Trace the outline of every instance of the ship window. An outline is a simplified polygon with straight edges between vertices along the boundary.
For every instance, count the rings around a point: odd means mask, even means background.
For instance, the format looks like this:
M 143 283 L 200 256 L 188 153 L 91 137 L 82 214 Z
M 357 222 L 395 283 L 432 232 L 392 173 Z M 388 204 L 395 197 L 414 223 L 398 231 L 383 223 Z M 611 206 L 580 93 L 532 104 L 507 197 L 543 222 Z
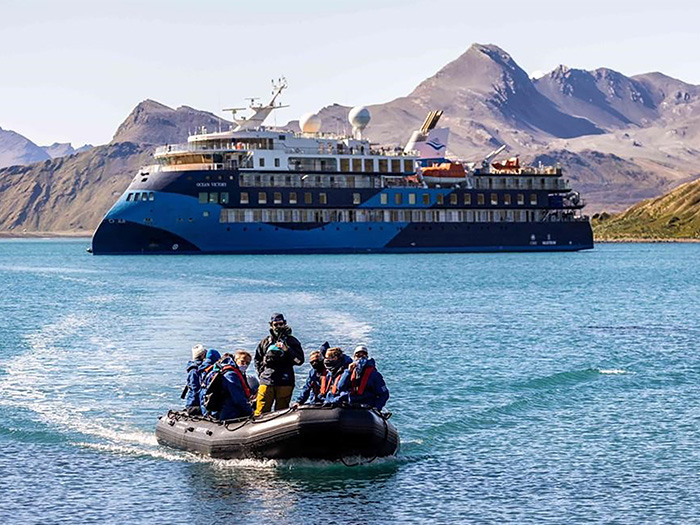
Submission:
M 524 205 L 524 194 L 517 194 L 517 204 L 520 205 Z
M 261 204 L 266 204 L 267 202 L 267 197 L 266 192 L 259 192 L 258 195 L 258 203 Z
M 353 204 L 356 205 L 360 204 L 361 202 L 361 197 L 360 193 L 353 193 Z
M 354 172 L 358 172 L 362 171 L 362 160 L 360 159 L 352 159 L 352 171 Z
M 149 197 L 149 201 L 153 201 L 155 200 L 155 196 L 153 192 L 149 192 L 148 197 Z
M 206 204 L 208 201 L 208 193 L 206 192 L 201 192 L 200 191 L 198 200 L 200 204 Z
M 374 159 L 365 159 L 364 162 L 364 171 L 367 172 L 373 172 L 374 170 Z
M 386 159 L 379 159 L 378 162 L 379 167 L 379 171 L 380 173 L 384 173 L 388 172 L 388 160 Z
M 143 201 L 147 201 L 148 199 L 148 194 L 147 192 L 143 192 L 141 195 L 141 200 Z
M 304 203 L 307 204 L 312 204 L 312 193 L 308 192 L 307 191 L 304 195 Z
M 240 195 L 240 204 L 249 204 L 249 194 L 246 192 L 241 192 Z
M 408 194 L 408 203 L 411 205 L 415 205 L 416 203 L 416 195 L 415 193 L 412 193 Z
M 273 196 L 274 202 L 274 204 L 281 204 L 282 202 L 282 197 L 280 192 L 275 192 Z
M 399 159 L 393 159 L 391 162 L 391 171 L 396 173 L 401 172 L 401 160 Z
M 495 193 L 491 193 L 490 196 L 490 201 L 491 205 L 497 205 L 498 203 L 498 195 Z
M 217 204 L 218 203 L 218 199 L 219 197 L 218 192 L 211 192 L 213 193 L 209 193 L 209 203 Z
M 320 193 L 319 196 L 319 203 L 322 204 L 327 204 L 327 194 L 325 193 Z
M 259 165 L 260 167 L 264 167 L 265 165 L 265 159 L 261 157 L 260 159 L 259 157 Z
M 204 211 L 203 213 L 203 217 L 209 217 L 209 211 Z
M 220 203 L 223 204 L 228 204 L 229 202 L 229 193 L 227 192 L 222 192 L 220 195 Z
M 457 205 L 458 203 L 458 195 L 456 194 L 451 194 L 450 197 L 450 204 L 453 205 Z
M 504 204 L 505 205 L 510 205 L 511 203 L 511 195 L 509 194 L 505 194 L 503 198 Z
M 407 172 L 413 172 L 414 170 L 414 164 L 413 160 L 404 160 L 404 171 Z
M 126 201 L 128 202 L 132 200 L 133 194 L 134 193 L 129 193 L 127 196 Z
M 382 205 L 383 205 L 387 204 L 388 200 L 387 194 L 383 193 L 380 196 L 380 201 Z
M 465 193 L 463 199 L 464 205 L 471 205 L 471 194 L 467 193 Z
M 480 205 L 484 205 L 485 201 L 484 194 L 478 194 L 477 197 L 477 204 Z
M 395 204 L 398 205 L 402 205 L 402 194 L 400 193 L 396 193 L 394 197 Z
M 537 194 L 533 193 L 531 194 L 530 195 L 530 205 L 537 205 Z
M 422 195 L 422 199 L 423 205 L 429 206 L 431 203 L 430 195 L 427 193 L 425 193 Z
M 340 171 L 342 172 L 346 172 L 350 171 L 349 166 L 349 159 L 345 158 L 341 158 L 340 161 Z
M 439 205 L 443 205 L 444 203 L 444 195 L 442 194 L 438 194 L 437 197 L 437 204 Z
M 280 167 L 280 160 L 279 158 L 275 158 L 274 161 L 274 166 L 276 167 Z
M 292 204 L 297 204 L 297 193 L 295 192 L 290 192 L 289 195 L 289 203 Z

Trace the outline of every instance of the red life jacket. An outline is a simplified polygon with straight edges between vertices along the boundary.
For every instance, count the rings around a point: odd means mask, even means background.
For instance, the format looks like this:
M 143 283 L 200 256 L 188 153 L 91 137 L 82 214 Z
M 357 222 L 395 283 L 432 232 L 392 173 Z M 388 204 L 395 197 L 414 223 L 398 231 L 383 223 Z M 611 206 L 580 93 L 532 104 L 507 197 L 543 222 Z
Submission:
M 367 366 L 363 371 L 361 379 L 357 377 L 357 370 L 356 366 L 353 370 L 351 378 L 351 393 L 358 395 L 363 395 L 367 385 L 370 377 L 375 368 L 371 366 Z
M 321 379 L 320 395 L 324 396 L 328 393 L 329 389 L 334 395 L 337 393 L 337 389 L 339 381 L 342 376 L 342 372 L 337 375 L 334 382 L 332 379 L 328 380 L 328 374 L 324 375 Z
M 240 370 L 237 366 L 227 365 L 222 368 L 220 372 L 222 375 L 232 370 L 238 378 L 244 391 L 246 398 L 250 398 L 251 392 L 247 382 L 247 380 Z

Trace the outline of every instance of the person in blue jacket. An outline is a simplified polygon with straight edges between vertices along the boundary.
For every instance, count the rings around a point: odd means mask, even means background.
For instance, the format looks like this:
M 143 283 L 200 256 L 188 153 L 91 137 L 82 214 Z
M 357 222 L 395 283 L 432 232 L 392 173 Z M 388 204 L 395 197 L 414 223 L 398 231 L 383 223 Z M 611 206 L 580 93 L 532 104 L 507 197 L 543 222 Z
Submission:
M 198 370 L 200 385 L 204 385 L 207 384 L 207 379 L 212 370 L 212 367 L 221 357 L 220 353 L 214 349 L 208 350 L 204 359 Z M 200 401 L 200 409 L 203 415 L 209 415 L 204 404 L 205 389 L 200 387 L 199 395 Z
M 206 354 L 206 348 L 201 344 L 197 344 L 192 347 L 192 360 L 189 361 L 186 368 L 187 374 L 187 383 L 184 391 L 185 409 L 190 415 L 201 415 L 200 404 L 200 381 L 199 368 L 202 364 Z
M 224 420 L 234 419 L 252 415 L 253 409 L 249 401 L 251 393 L 244 375 L 236 364 L 233 356 L 228 355 L 216 365 L 226 372 L 224 372 L 222 384 L 224 397 L 221 409 L 211 414 L 214 419 Z
M 325 377 L 327 370 L 324 364 L 324 360 L 321 351 L 313 351 L 309 357 L 309 361 L 311 368 L 309 374 L 300 394 L 294 403 L 294 407 L 304 404 L 314 404 L 324 402 L 320 395 L 322 377 Z
M 343 376 L 352 360 L 347 357 L 339 347 L 334 347 L 327 350 L 325 354 L 324 364 L 327 371 L 326 376 L 322 377 L 319 398 L 326 404 L 334 405 L 344 401 L 347 396 L 343 394 L 340 385 Z
M 360 345 L 355 348 L 353 361 L 344 373 L 339 385 L 340 395 L 336 398 L 336 402 L 345 401 L 351 404 L 357 404 L 368 405 L 378 410 L 382 409 L 389 398 L 389 392 L 382 376 L 377 370 L 374 359 L 369 358 L 367 346 Z

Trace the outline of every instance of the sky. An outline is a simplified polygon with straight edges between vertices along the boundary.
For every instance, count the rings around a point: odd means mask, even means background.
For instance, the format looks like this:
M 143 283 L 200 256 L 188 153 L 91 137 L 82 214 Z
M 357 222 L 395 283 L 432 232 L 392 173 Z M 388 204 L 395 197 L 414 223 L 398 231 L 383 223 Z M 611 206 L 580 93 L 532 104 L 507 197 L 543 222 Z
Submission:
M 15 130 L 41 146 L 59 142 L 102 144 L 110 141 L 117 128 L 139 102 L 150 98 L 172 107 L 185 105 L 227 116 L 221 109 L 246 105 L 245 97 L 270 97 L 271 79 L 286 76 L 289 86 L 280 100 L 291 107 L 275 112 L 268 122 L 282 124 L 333 103 L 352 105 L 383 103 L 408 94 L 422 81 L 465 52 L 472 43 L 499 45 L 531 76 L 547 72 L 562 64 L 580 69 L 610 68 L 629 75 L 658 71 L 693 84 L 700 84 L 700 3 L 687 1 L 606 0 L 556 1 L 353 0 L 348 2 L 305 0 L 199 0 L 23 1 L 0 0 L 0 128 Z

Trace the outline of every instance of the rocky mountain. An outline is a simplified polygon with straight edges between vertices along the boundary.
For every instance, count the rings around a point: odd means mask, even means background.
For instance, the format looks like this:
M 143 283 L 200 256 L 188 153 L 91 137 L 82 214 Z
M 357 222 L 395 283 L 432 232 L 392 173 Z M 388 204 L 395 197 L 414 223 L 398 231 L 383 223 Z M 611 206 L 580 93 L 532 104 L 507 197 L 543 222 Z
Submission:
M 655 72 L 629 77 L 603 67 L 590 72 L 561 66 L 534 82 L 509 54 L 494 45 L 474 44 L 462 55 L 419 84 L 410 94 L 385 103 L 368 106 L 373 116 L 364 136 L 380 144 L 404 144 L 430 111 L 439 108 L 445 112 L 441 124 L 451 128 L 450 155 L 469 161 L 478 161 L 501 144 L 507 145 L 507 155 L 520 155 L 525 162 L 561 165 L 588 202 L 587 212 L 620 211 L 641 199 L 653 198 L 700 176 L 700 88 Z M 149 99 L 139 104 L 118 128 L 110 144 L 47 162 L 48 154 L 39 148 L 39 164 L 0 170 L 0 189 L 9 196 L 0 207 L 0 231 L 90 231 L 142 164 L 147 164 L 154 145 L 185 142 L 189 133 L 204 127 L 208 130 L 227 129 L 230 123 L 213 114 L 184 106 L 174 109 Z M 343 133 L 351 130 L 346 118 L 350 108 L 333 103 L 320 110 L 324 131 Z M 0 152 L 11 151 L 1 146 L 6 133 L 0 135 Z M 296 121 L 288 127 L 299 129 Z
M 13 166 L 0 170 L 0 193 L 3 197 L 0 209 L 0 231 L 18 234 L 29 232 L 78 233 L 91 234 L 104 214 L 130 182 L 139 166 L 150 162 L 151 148 L 144 145 L 126 142 L 95 147 L 89 151 L 23 166 Z
M 211 113 L 184 106 L 174 109 L 152 100 L 145 100 L 137 105 L 131 113 L 119 127 L 112 139 L 112 143 L 123 142 L 128 142 L 154 144 L 169 144 L 186 142 L 188 135 L 203 127 L 212 132 L 218 129 L 227 129 L 231 123 Z
M 634 239 L 657 240 L 680 239 L 700 239 L 700 179 L 685 184 L 662 196 L 638 203 L 622 213 L 611 216 L 606 213 L 594 215 L 593 222 L 595 235 L 598 240 L 617 240 Z
M 153 163 L 152 154 L 155 145 L 170 143 L 185 142 L 189 132 L 205 125 L 210 131 L 221 125 L 226 127 L 230 124 L 212 114 L 186 107 L 174 109 L 153 101 L 148 100 L 139 104 L 119 127 L 111 144 L 94 147 L 87 145 L 74 151 L 70 144 L 54 144 L 50 148 L 57 156 L 51 160 L 46 151 L 40 150 L 47 160 L 43 162 L 0 169 L 0 194 L 4 196 L 0 208 L 0 232 L 19 234 L 30 232 L 79 233 L 91 234 L 104 214 L 128 185 L 140 166 Z
M 364 133 L 377 142 L 403 144 L 431 109 L 442 109 L 445 113 L 440 124 L 451 127 L 450 154 L 469 161 L 478 160 L 499 145 L 506 144 L 510 155 L 518 154 L 527 162 L 543 160 L 562 164 L 567 174 L 587 198 L 590 213 L 602 210 L 621 211 L 641 198 L 657 196 L 677 185 L 700 176 L 700 88 L 658 73 L 629 77 L 605 68 L 588 71 L 560 67 L 534 82 L 506 52 L 496 46 L 474 44 L 465 53 L 419 85 L 407 96 L 382 104 L 368 106 L 374 118 Z M 319 111 L 325 131 L 347 130 L 347 107 L 332 104 Z
M 4 130 L 0 127 L 0 168 L 8 166 L 28 164 L 49 159 L 50 157 L 45 151 L 30 140 L 20 134 L 10 130 Z
M 56 158 L 74 154 L 89 150 L 94 147 L 90 144 L 86 144 L 76 149 L 72 145 L 71 143 L 60 143 L 56 142 L 49 146 L 40 146 L 51 158 Z

